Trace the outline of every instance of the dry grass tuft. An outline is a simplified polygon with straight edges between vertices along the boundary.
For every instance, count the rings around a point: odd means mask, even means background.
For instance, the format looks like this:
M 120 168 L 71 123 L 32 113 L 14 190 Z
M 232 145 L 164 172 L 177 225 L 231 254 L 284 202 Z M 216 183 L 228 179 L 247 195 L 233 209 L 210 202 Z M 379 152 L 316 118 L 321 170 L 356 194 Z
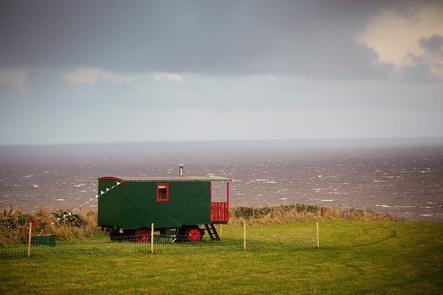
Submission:
M 250 223 L 255 224 L 282 224 L 307 221 L 324 220 L 348 220 L 371 221 L 392 221 L 398 219 L 387 213 L 380 213 L 369 210 L 352 209 L 346 210 L 342 210 L 339 208 L 332 208 L 322 207 L 315 205 L 296 204 L 292 205 L 285 205 L 274 207 L 263 207 L 259 208 L 245 207 L 240 207 L 232 208 L 230 222 L 235 224 L 237 223 L 241 223 L 246 220 Z
M 96 236 L 101 232 L 97 225 L 97 212 L 82 212 L 79 214 L 74 214 L 69 210 L 60 210 L 52 212 L 42 209 L 32 214 L 27 214 L 15 209 L 11 208 L 5 211 L 0 216 L 0 246 L 19 243 L 26 243 L 30 221 L 36 226 L 33 229 L 33 234 L 54 234 L 57 240 L 85 239 Z M 59 218 L 64 216 L 64 218 Z

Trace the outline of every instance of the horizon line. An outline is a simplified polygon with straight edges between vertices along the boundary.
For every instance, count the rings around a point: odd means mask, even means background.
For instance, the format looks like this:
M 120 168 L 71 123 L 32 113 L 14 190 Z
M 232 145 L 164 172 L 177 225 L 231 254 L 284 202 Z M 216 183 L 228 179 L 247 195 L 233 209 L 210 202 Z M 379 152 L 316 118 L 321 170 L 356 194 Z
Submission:
M 179 140 L 181 139 L 173 140 L 157 140 L 123 141 L 108 141 L 86 142 L 63 142 L 19 143 L 0 143 L 0 147 L 27 146 L 67 146 L 90 145 L 117 145 L 136 144 L 159 143 L 199 143 L 234 142 L 242 143 L 243 142 L 264 142 L 299 141 L 313 141 L 317 142 L 324 141 L 322 142 L 335 141 L 363 141 L 367 140 L 386 141 L 408 141 L 406 140 L 415 141 L 424 141 L 428 140 L 443 141 L 443 136 L 406 137 L 402 137 L 342 137 L 320 138 L 277 138 L 271 139 L 267 138 L 245 139 L 199 139 Z

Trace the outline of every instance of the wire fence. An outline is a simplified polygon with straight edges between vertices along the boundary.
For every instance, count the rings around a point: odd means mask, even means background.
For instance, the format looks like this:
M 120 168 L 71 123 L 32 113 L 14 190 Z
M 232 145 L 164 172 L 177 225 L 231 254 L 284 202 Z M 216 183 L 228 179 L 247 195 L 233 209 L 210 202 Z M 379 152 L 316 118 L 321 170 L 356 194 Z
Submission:
M 265 226 L 255 225 L 246 227 L 242 225 L 229 225 L 217 226 L 217 230 L 221 240 L 212 240 L 206 232 L 201 241 L 196 242 L 189 242 L 184 238 L 169 234 L 154 233 L 154 238 L 151 244 L 151 238 L 142 242 L 134 235 L 120 236 L 118 240 L 111 241 L 110 237 L 104 234 L 92 239 L 65 241 L 58 241 L 53 245 L 43 245 L 31 244 L 30 253 L 32 257 L 67 256 L 113 256 L 181 254 L 204 253 L 215 251 L 253 251 L 313 249 L 318 247 L 318 231 L 315 224 L 309 224 L 309 226 L 297 227 L 293 228 L 289 226 Z M 7 245 L 1 242 L 0 251 L 0 258 L 9 257 L 27 257 L 29 249 L 26 243 Z

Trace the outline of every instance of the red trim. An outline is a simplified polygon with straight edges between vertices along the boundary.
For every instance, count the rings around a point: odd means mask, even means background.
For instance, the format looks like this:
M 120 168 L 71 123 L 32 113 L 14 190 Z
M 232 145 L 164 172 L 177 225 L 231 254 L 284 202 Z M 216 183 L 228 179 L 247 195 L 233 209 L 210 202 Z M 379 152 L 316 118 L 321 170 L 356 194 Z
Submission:
M 210 180 L 209 185 L 210 199 L 210 203 L 212 203 L 212 183 Z
M 170 191 L 169 184 L 167 183 L 157 183 L 156 196 L 156 201 L 160 203 L 168 203 L 170 200 Z M 162 189 L 166 189 L 166 198 L 161 198 L 160 190 Z
M 119 178 L 111 176 L 104 176 L 106 177 L 102 177 L 98 178 L 98 180 L 99 182 L 104 181 L 116 181 L 121 182 L 123 181 Z
M 231 184 L 228 180 L 228 182 L 226 182 L 226 203 L 228 203 L 228 220 L 229 218 L 229 201 L 231 194 Z

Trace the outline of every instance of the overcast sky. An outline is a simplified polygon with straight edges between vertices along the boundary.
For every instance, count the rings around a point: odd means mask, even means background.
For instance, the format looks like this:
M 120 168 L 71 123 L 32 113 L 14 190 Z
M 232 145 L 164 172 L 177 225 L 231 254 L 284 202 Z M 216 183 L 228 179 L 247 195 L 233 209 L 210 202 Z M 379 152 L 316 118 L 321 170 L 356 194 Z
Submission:
M 0 0 L 0 144 L 120 142 L 160 140 L 206 140 L 229 139 L 417 137 L 443 137 L 443 1 L 168 1 L 13 1 Z

